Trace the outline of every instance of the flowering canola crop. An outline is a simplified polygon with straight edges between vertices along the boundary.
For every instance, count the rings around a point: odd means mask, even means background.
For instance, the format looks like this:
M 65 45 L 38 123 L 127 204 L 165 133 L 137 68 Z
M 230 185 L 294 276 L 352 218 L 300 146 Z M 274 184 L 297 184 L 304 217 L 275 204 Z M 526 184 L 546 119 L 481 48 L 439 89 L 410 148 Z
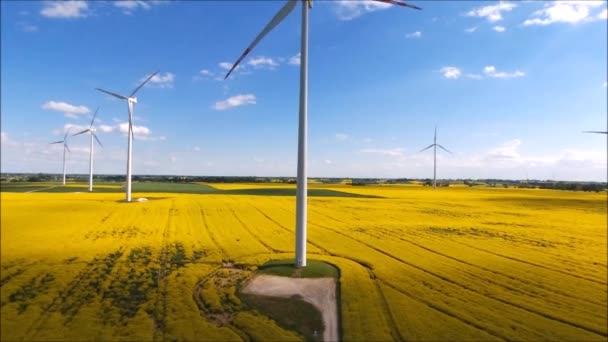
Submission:
M 607 340 L 607 219 L 606 194 L 542 190 L 450 187 L 436 190 L 414 186 L 317 186 L 313 187 L 376 196 L 380 198 L 309 197 L 308 236 L 308 257 L 332 263 L 340 269 L 340 286 L 342 338 L 346 340 Z M 147 202 L 123 203 L 118 193 L 0 193 L 1 198 L 0 331 L 2 340 L 241 340 L 261 338 L 298 339 L 302 336 L 277 325 L 274 321 L 250 309 L 232 313 L 232 321 L 224 322 L 221 315 L 209 315 L 213 308 L 239 308 L 235 292 L 239 282 L 223 288 L 208 285 L 226 265 L 236 265 L 249 271 L 269 260 L 294 257 L 295 198 L 288 196 L 257 196 L 237 194 L 207 194 L 145 193 L 135 196 L 148 198 Z M 224 189 L 265 188 L 270 186 L 229 184 Z

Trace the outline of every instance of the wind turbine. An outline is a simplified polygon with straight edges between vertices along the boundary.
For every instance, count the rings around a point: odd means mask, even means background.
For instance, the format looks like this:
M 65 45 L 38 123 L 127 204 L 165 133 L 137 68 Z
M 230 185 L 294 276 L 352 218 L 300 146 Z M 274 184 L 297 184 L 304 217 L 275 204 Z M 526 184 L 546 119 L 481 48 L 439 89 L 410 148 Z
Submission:
M 103 149 L 103 146 L 95 133 L 97 129 L 93 126 L 99 107 L 98 107 L 95 112 L 90 124 L 89 128 L 82 131 L 73 135 L 74 136 L 86 133 L 88 132 L 90 135 L 90 154 L 89 177 L 89 192 L 93 191 L 93 154 L 94 148 L 93 137 Z
M 113 96 L 122 100 L 126 100 L 128 105 L 128 152 L 127 156 L 126 195 L 126 201 L 129 202 L 131 201 L 131 187 L 132 165 L 132 148 L 133 132 L 132 127 L 133 107 L 137 102 L 137 98 L 133 96 L 153 77 L 159 72 L 157 71 L 151 75 L 127 96 L 120 95 L 115 93 L 98 88 L 95 89 Z
M 584 133 L 588 133 L 603 134 L 608 134 L 608 131 L 581 131 Z
M 434 170 L 433 185 L 433 189 L 436 189 L 436 151 L 437 147 L 439 147 L 445 151 L 451 154 L 453 154 L 452 153 L 441 145 L 437 143 L 437 133 L 436 135 L 437 130 L 435 126 L 434 141 L 434 143 L 425 148 L 418 152 L 422 152 L 432 147 L 434 147 Z
M 67 144 L 67 137 L 71 128 L 70 126 L 66 132 L 64 136 L 64 139 L 60 141 L 51 142 L 50 144 L 58 144 L 62 143 L 64 148 L 63 149 L 63 178 L 62 185 L 66 185 L 66 160 L 65 155 L 66 157 L 66 151 L 71 152 Z
M 307 209 L 307 167 L 306 163 L 307 147 L 307 130 L 308 60 L 308 10 L 312 8 L 312 0 L 287 0 L 289 1 L 283 6 L 245 50 L 234 64 L 226 75 L 224 79 L 228 78 L 231 73 L 238 65 L 266 35 L 284 19 L 295 7 L 298 1 L 302 3 L 301 31 L 300 72 L 298 146 L 297 188 L 296 197 L 296 254 L 295 267 L 306 267 L 306 249 L 307 229 L 306 225 Z M 372 0 L 376 1 L 420 10 L 421 8 L 408 4 L 400 0 Z

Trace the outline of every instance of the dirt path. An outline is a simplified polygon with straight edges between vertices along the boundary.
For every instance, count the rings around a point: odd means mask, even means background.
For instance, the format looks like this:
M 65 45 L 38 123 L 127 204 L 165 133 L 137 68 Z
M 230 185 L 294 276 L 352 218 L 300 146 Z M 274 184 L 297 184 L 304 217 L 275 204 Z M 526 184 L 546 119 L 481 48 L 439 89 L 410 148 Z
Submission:
M 290 297 L 294 295 L 300 295 L 303 300 L 315 306 L 321 312 L 325 328 L 323 335 L 323 341 L 338 341 L 338 319 L 336 299 L 336 283 L 334 278 L 294 278 L 266 275 L 258 275 L 251 280 L 244 289 L 243 292 L 253 294 L 278 297 Z

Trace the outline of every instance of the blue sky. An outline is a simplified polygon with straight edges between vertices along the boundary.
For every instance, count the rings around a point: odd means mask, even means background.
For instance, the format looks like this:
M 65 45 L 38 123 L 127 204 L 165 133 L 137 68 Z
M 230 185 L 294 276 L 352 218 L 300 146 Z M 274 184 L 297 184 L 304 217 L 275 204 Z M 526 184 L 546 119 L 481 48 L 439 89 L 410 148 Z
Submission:
M 523 178 L 607 181 L 607 141 L 604 135 L 582 134 L 581 130 L 607 130 L 607 26 L 605 1 L 500 2 L 411 1 L 424 9 L 420 11 L 369 1 L 316 1 L 310 15 L 309 80 L 309 177 L 432 177 L 432 151 L 417 152 L 432 143 L 434 126 L 438 126 L 438 142 L 455 153 L 451 156 L 438 151 L 438 178 Z M 300 27 L 300 5 L 256 47 L 230 79 L 223 81 L 226 71 L 285 1 L 161 1 L 69 2 L 1 1 L 1 164 L 2 172 L 61 172 L 61 146 L 47 143 L 61 138 L 69 126 L 86 127 L 95 108 L 99 106 L 98 135 L 105 147 L 95 151 L 95 173 L 123 174 L 126 162 L 126 104 L 94 90 L 95 86 L 127 95 L 146 76 L 159 69 L 161 73 L 139 92 L 135 111 L 134 174 L 296 176 Z M 88 137 L 83 135 L 70 138 L 69 173 L 88 173 Z

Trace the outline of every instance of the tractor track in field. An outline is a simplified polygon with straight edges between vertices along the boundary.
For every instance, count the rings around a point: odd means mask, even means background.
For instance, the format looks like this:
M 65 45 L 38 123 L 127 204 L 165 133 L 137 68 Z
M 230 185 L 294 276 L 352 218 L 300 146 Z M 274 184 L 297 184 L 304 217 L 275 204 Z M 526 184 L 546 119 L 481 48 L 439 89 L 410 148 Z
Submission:
M 374 285 L 380 296 L 381 300 L 381 304 L 384 312 L 388 319 L 389 327 L 391 331 L 391 335 L 395 341 L 405 341 L 407 340 L 401 333 L 396 323 L 395 317 L 390 309 L 390 307 L 383 290 L 381 288 L 379 283 L 379 279 L 377 279 L 375 274 L 370 268 L 366 268 L 373 279 Z
M 292 234 L 295 234 L 295 230 L 291 230 L 269 216 L 260 209 L 253 205 L 253 204 L 249 204 L 263 215 L 263 216 L 276 225 L 282 229 Z M 308 240 L 307 243 L 317 248 L 325 254 L 327 255 L 334 256 L 338 256 L 317 244 Z
M 166 320 L 167 298 L 166 291 L 167 293 L 168 282 L 167 277 L 171 270 L 167 270 L 168 250 L 168 240 L 175 210 L 175 200 L 173 200 L 167 214 L 167 220 L 164 226 L 163 230 L 160 253 L 159 268 L 157 279 L 158 286 L 157 289 L 157 298 L 154 306 L 156 307 L 161 306 L 161 317 L 158 317 L 158 310 L 155 310 L 152 318 L 154 322 L 153 340 L 159 340 L 159 334 L 161 341 L 165 339 L 166 331 Z
M 253 232 L 237 215 L 235 211 L 231 208 L 230 210 L 235 219 L 239 222 L 242 227 L 259 243 L 262 245 L 271 252 L 276 253 L 281 253 L 281 251 L 275 249 L 271 246 L 264 242 L 257 234 L 253 233 Z
M 205 212 L 199 202 L 200 213 L 203 223 L 208 234 L 213 244 L 220 252 L 223 257 L 223 259 L 229 259 L 229 256 L 225 249 L 219 244 L 210 226 Z
M 481 248 L 475 247 L 465 243 L 461 242 L 455 241 L 456 243 L 464 245 L 471 248 L 497 256 L 519 262 L 541 268 L 569 276 L 576 278 L 581 279 L 592 282 L 602 285 L 607 285 L 607 283 L 603 282 L 593 279 L 573 274 L 557 269 L 538 264 L 520 259 L 513 257 L 504 255 L 486 250 Z
M 467 285 L 458 282 L 435 272 L 416 265 L 406 261 L 386 251 L 380 249 L 370 244 L 323 225 L 317 224 L 315 225 L 362 244 L 386 256 L 403 264 L 416 269 L 437 278 L 442 280 L 462 289 L 476 294 L 482 297 L 499 302 L 536 315 L 568 325 L 596 334 L 603 336 L 608 336 L 607 333 L 592 327 L 586 326 L 576 322 L 573 322 L 551 314 L 542 312 L 532 308 L 528 308 L 519 304 L 515 303 L 483 293 Z
M 501 340 L 507 341 L 510 339 L 504 336 L 503 336 L 498 332 L 488 330 L 488 328 L 466 318 L 462 317 L 448 309 L 443 308 L 438 306 L 431 302 L 409 294 L 405 292 L 401 289 L 391 284 L 384 280 L 377 278 L 377 281 L 405 296 L 415 301 L 423 304 L 439 312 L 455 319 L 463 323 L 476 329 L 484 332 Z
M 603 282 L 590 278 L 574 274 L 561 270 L 542 265 L 519 259 L 512 257 L 507 256 L 476 247 L 474 247 L 465 243 L 453 240 L 449 240 L 452 242 L 467 246 L 468 247 L 484 252 L 515 261 L 521 262 L 529 265 L 560 273 L 562 274 L 581 279 L 600 284 L 601 285 L 607 285 L 607 283 Z M 562 256 L 542 251 L 538 252 L 552 257 L 560 257 Z M 399 218 L 395 217 L 390 217 L 400 222 L 406 222 Z M 580 267 L 580 265 L 574 264 L 570 264 L 574 267 Z M 567 260 L 562 261 L 567 263 Z
M 412 241 L 393 234 L 388 234 L 391 238 L 395 238 L 427 251 L 468 266 L 485 271 L 498 276 L 504 277 L 513 281 L 521 283 L 525 285 L 534 287 L 550 293 L 579 301 L 583 301 L 589 304 L 599 306 L 603 308 L 604 304 L 592 301 L 585 298 L 576 297 L 571 294 L 553 289 L 512 276 L 502 272 L 497 271 L 459 259 L 424 246 Z M 497 282 L 488 277 L 484 277 L 468 271 L 464 271 L 471 276 L 492 284 L 523 295 L 530 296 L 530 294 L 517 288 Z M 379 239 L 382 237 L 367 232 L 364 233 Z

